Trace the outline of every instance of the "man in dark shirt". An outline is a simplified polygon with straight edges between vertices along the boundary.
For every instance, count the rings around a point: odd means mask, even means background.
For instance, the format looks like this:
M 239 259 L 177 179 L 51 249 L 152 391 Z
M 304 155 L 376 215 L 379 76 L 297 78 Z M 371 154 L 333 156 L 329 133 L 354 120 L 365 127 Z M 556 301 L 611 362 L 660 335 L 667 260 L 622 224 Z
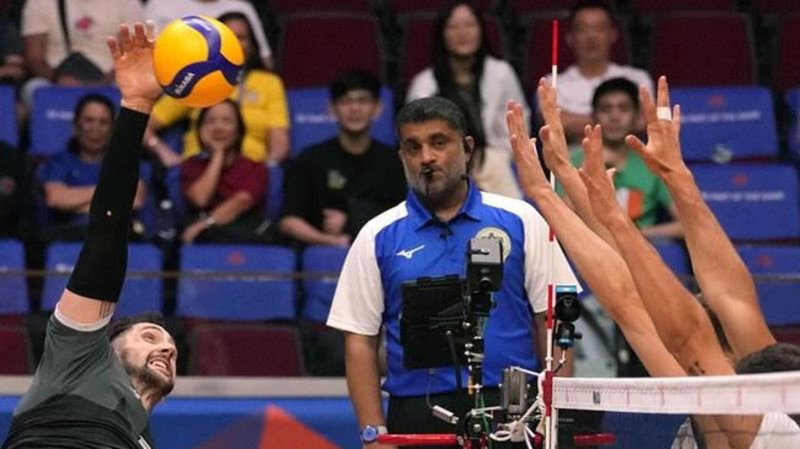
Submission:
M 151 316 L 143 316 L 109 325 L 124 279 L 127 263 L 127 236 L 137 182 L 142 139 L 152 106 L 161 90 L 154 76 L 152 66 L 153 30 L 151 25 L 146 37 L 143 24 L 136 24 L 133 36 L 127 25 L 120 25 L 120 39 L 109 39 L 117 83 L 122 94 L 121 107 L 91 204 L 88 235 L 69 281 L 48 323 L 44 353 L 30 387 L 17 406 L 3 449 L 53 448 L 126 449 L 149 449 L 154 447 L 148 425 L 148 413 L 172 390 L 175 378 L 177 353 L 173 339 L 160 322 Z
M 304 244 L 315 245 L 347 246 L 359 230 L 369 219 L 402 201 L 405 197 L 407 187 L 402 165 L 395 149 L 372 139 L 370 132 L 372 122 L 380 113 L 382 107 L 379 98 L 380 83 L 375 77 L 365 71 L 349 71 L 338 76 L 330 86 L 331 111 L 339 123 L 339 136 L 305 149 L 287 168 L 284 191 L 284 207 L 279 227 L 281 233 Z

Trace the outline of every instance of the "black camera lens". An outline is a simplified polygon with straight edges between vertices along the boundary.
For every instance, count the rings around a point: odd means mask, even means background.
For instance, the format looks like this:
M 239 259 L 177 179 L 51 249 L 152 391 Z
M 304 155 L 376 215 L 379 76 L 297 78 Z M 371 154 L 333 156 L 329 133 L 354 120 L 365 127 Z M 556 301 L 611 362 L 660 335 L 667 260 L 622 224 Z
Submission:
M 557 319 L 564 322 L 573 322 L 580 318 L 581 314 L 581 305 L 574 293 L 567 293 L 565 294 L 558 294 L 555 307 L 555 314 Z

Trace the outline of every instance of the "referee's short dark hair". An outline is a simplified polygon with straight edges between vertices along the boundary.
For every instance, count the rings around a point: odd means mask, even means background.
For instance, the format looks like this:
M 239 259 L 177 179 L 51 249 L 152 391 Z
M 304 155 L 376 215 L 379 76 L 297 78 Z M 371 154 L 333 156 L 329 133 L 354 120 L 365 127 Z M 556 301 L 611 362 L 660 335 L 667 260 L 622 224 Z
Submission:
M 380 81 L 371 73 L 365 70 L 356 69 L 343 72 L 338 75 L 329 86 L 330 101 L 334 102 L 344 96 L 348 93 L 355 90 L 366 90 L 371 94 L 374 100 L 380 99 Z
M 452 101 L 442 97 L 435 96 L 417 99 L 410 102 L 403 106 L 396 116 L 396 127 L 398 137 L 401 126 L 408 123 L 420 123 L 435 120 L 443 120 L 463 137 L 468 135 L 468 127 L 466 117 L 460 108 Z
M 109 341 L 113 341 L 117 337 L 138 323 L 152 323 L 166 329 L 166 324 L 163 316 L 159 313 L 153 312 L 119 318 L 111 322 L 111 323 L 107 329 L 107 334 Z

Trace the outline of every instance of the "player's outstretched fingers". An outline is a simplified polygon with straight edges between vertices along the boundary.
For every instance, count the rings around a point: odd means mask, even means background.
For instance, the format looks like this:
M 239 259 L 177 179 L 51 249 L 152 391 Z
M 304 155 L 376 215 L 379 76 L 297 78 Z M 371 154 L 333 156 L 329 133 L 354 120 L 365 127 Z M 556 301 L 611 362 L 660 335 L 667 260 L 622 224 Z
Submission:
M 118 44 L 123 54 L 128 52 L 132 50 L 133 46 L 133 39 L 132 39 L 129 26 L 125 23 L 122 23 L 119 27 L 118 40 Z
M 658 119 L 656 113 L 656 107 L 655 102 L 651 93 L 645 85 L 640 85 L 639 90 L 640 100 L 643 113 L 647 124 L 655 123 Z
M 107 37 L 107 45 L 111 54 L 113 60 L 116 60 L 122 56 L 121 50 L 118 45 L 117 39 L 111 36 Z

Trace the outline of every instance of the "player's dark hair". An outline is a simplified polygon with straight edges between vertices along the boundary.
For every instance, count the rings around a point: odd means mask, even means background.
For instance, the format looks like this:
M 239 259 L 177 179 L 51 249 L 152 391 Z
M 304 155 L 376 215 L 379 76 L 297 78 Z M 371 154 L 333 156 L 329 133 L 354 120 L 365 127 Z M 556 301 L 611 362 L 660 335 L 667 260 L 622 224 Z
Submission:
M 581 11 L 589 9 L 600 9 L 606 12 L 611 23 L 614 24 L 614 12 L 607 1 L 599 0 L 583 0 L 575 3 L 570 9 L 568 20 L 569 27 L 572 27 L 575 16 Z
M 109 341 L 112 341 L 138 323 L 151 323 L 166 328 L 166 325 L 163 316 L 159 313 L 145 313 L 143 314 L 128 316 L 117 319 L 111 322 L 107 329 L 107 334 Z
M 736 372 L 739 374 L 749 374 L 779 372 L 800 370 L 800 346 L 786 343 L 778 342 L 744 357 L 740 359 L 736 366 Z
M 605 96 L 612 93 L 622 93 L 628 96 L 633 104 L 636 111 L 640 109 L 639 92 L 637 86 L 631 81 L 625 78 L 619 77 L 607 80 L 598 85 L 593 94 L 592 101 L 592 107 L 593 111 L 597 111 L 598 105 L 601 99 Z
M 331 83 L 329 87 L 329 96 L 331 102 L 335 102 L 350 92 L 357 90 L 364 90 L 369 92 L 374 100 L 378 100 L 380 96 L 380 81 L 371 73 L 365 70 L 357 69 L 345 71 L 339 74 L 336 77 Z
M 200 128 L 202 127 L 209 110 L 222 104 L 229 104 L 232 108 L 234 112 L 237 124 L 237 135 L 232 146 L 237 153 L 241 153 L 241 149 L 246 131 L 245 125 L 242 114 L 237 103 L 230 99 L 226 99 L 215 105 L 202 109 L 198 117 L 196 128 L 198 138 L 200 138 Z M 201 145 L 205 150 L 205 143 L 200 140 Z

